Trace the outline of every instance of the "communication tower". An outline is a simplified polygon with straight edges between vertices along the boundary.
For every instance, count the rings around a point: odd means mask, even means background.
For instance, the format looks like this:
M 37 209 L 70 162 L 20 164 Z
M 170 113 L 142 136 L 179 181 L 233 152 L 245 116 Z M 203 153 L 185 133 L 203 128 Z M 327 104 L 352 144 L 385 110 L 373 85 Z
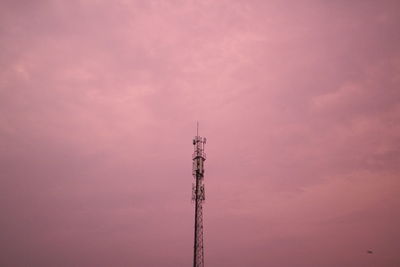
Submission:
M 204 162 L 206 159 L 206 155 L 204 151 L 206 139 L 199 136 L 198 131 L 198 122 L 197 124 L 197 135 L 193 138 L 194 152 L 192 157 L 193 161 L 193 176 L 195 181 L 192 185 L 192 200 L 195 204 L 195 211 L 194 234 L 194 252 L 193 267 L 204 267 L 204 257 L 203 234 L 203 210 L 202 205 L 205 199 L 205 188 L 203 183 L 204 177 Z

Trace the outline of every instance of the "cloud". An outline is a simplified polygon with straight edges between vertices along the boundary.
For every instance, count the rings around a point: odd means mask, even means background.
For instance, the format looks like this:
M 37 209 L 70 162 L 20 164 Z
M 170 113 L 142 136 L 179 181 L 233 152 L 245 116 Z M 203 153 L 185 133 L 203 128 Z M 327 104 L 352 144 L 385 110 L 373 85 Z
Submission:
M 200 134 L 207 137 L 205 229 L 206 262 L 212 266 L 293 266 L 295 258 L 297 266 L 366 266 L 364 251 L 372 246 L 383 254 L 373 254 L 380 266 L 394 266 L 397 259 L 398 244 L 395 239 L 399 162 L 399 65 L 398 5 L 396 1 L 354 3 L 314 1 L 287 4 L 277 1 L 115 1 L 111 4 L 105 1 L 2 1 L 0 11 L 0 65 L 0 163 L 3 218 L 0 222 L 5 237 L 0 243 L 5 256 L 0 262 L 4 265 L 85 266 L 133 265 L 142 266 L 191 264 L 193 209 L 191 205 L 191 139 L 195 132 L 195 122 L 200 120 Z

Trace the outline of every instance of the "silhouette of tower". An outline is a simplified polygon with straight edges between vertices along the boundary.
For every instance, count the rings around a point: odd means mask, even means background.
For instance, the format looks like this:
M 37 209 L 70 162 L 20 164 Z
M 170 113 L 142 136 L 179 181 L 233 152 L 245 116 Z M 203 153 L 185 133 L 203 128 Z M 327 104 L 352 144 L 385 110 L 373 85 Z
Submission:
M 194 252 L 193 267 L 204 267 L 204 257 L 203 234 L 203 210 L 202 205 L 205 199 L 205 190 L 203 182 L 204 178 L 204 162 L 206 159 L 206 155 L 204 151 L 206 139 L 199 136 L 198 131 L 198 122 L 197 124 L 197 134 L 193 140 L 194 152 L 192 157 L 193 161 L 193 174 L 195 181 L 192 185 L 192 200 L 195 204 L 195 211 L 194 234 Z

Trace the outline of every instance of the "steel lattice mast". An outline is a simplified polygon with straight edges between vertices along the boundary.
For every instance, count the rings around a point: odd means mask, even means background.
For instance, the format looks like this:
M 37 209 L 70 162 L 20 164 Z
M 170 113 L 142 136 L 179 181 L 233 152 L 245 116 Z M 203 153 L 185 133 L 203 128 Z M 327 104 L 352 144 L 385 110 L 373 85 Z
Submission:
M 195 212 L 194 235 L 194 252 L 193 267 L 204 267 L 204 257 L 203 234 L 203 213 L 202 204 L 205 199 L 205 190 L 203 182 L 204 178 L 204 162 L 206 159 L 206 155 L 204 151 L 206 140 L 206 138 L 203 138 L 198 135 L 198 123 L 197 125 L 197 134 L 193 140 L 194 149 L 193 158 L 193 174 L 195 181 L 192 186 L 192 200 L 195 204 Z

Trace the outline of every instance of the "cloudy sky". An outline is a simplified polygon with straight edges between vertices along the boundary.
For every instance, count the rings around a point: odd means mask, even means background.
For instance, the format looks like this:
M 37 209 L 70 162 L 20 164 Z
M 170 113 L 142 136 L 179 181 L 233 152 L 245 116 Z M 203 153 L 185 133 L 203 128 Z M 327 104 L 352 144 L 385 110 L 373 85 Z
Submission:
M 246 0 L 113 0 L 0 0 L 0 266 L 188 266 L 192 265 L 194 208 L 190 200 L 192 182 L 191 169 L 192 139 L 196 131 L 196 121 L 200 121 L 200 134 L 208 138 L 205 185 L 204 234 L 206 266 L 337 267 L 400 267 L 400 1 Z

